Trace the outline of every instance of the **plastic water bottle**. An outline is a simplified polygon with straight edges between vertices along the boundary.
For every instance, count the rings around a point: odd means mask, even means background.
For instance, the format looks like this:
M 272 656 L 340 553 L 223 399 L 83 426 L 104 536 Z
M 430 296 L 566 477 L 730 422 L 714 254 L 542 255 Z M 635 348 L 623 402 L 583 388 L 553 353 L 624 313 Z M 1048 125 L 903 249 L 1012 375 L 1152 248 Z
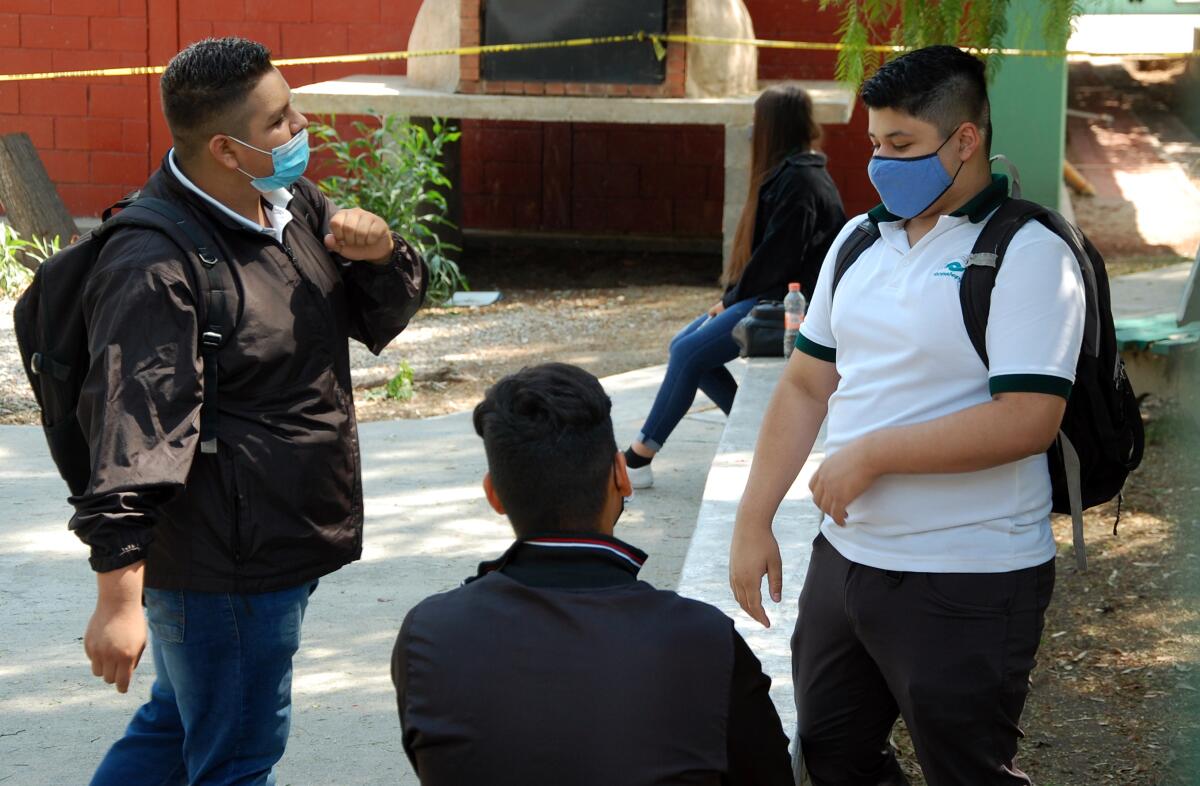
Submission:
M 788 283 L 789 291 L 783 302 L 785 314 L 784 357 L 788 358 L 792 353 L 800 326 L 804 319 L 806 311 L 806 300 L 801 291 L 800 283 Z

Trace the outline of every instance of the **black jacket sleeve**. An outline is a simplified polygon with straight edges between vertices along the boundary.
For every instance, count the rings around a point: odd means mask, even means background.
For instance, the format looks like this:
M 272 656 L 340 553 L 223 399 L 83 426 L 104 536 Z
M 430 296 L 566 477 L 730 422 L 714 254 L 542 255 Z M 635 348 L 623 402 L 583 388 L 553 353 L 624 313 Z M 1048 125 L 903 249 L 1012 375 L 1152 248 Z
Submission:
M 417 762 L 411 746 L 411 741 L 407 719 L 407 650 L 410 626 L 416 610 L 414 606 L 408 613 L 402 623 L 393 651 L 391 665 L 391 676 L 396 693 L 403 748 L 415 771 L 417 767 Z
M 765 227 L 740 278 L 726 290 L 721 300 L 726 307 L 750 298 L 783 298 L 789 282 L 806 282 L 815 279 L 820 263 L 818 259 L 810 276 L 805 269 L 808 249 L 815 226 L 816 214 L 812 198 L 803 179 L 784 171 L 766 199 L 760 199 L 759 210 L 768 214 L 756 216 L 756 224 Z M 809 297 L 812 292 L 805 286 L 804 296 Z
M 429 278 L 427 265 L 415 248 L 393 231 L 394 249 L 390 260 L 383 264 L 348 260 L 333 254 L 343 273 L 351 319 L 350 336 L 367 346 L 373 353 L 378 354 L 404 329 L 423 303 L 428 288 Z M 303 196 L 316 210 L 314 231 L 322 242 L 328 231 L 329 221 L 340 209 L 327 199 L 313 183 L 302 179 L 297 184 Z
M 106 242 L 83 294 L 84 317 L 89 339 L 89 363 L 76 413 L 90 450 L 91 476 L 86 492 L 70 499 L 76 510 L 69 526 L 91 549 L 91 567 L 98 572 L 108 572 L 141 560 L 152 537 L 157 509 L 183 489 L 197 445 L 202 382 L 197 351 L 197 320 L 192 292 L 179 251 L 165 236 L 153 231 L 123 230 Z
M 428 269 L 420 254 L 396 233 L 392 233 L 395 246 L 390 261 L 381 265 L 364 262 L 349 262 L 343 267 L 352 318 L 351 337 L 361 342 L 377 355 L 404 329 L 423 303 L 428 287 Z
M 727 784 L 742 786 L 793 786 L 793 778 L 787 738 L 783 731 L 779 717 L 769 695 L 771 681 L 762 671 L 760 663 L 742 637 L 734 630 L 734 660 L 731 684 L 727 734 L 728 769 L 725 780 Z

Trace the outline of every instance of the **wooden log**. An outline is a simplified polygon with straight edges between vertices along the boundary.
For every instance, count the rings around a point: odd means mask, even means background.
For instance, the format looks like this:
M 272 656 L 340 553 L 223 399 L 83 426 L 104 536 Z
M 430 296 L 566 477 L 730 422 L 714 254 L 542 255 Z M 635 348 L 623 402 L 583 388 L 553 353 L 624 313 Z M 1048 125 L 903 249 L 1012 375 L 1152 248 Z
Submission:
M 51 181 L 30 138 L 24 133 L 0 135 L 0 201 L 6 209 L 8 224 L 27 240 L 36 237 L 48 239 L 58 237 L 63 247 L 79 236 L 78 228 Z M 36 269 L 37 262 L 23 257 L 21 262 L 32 269 Z

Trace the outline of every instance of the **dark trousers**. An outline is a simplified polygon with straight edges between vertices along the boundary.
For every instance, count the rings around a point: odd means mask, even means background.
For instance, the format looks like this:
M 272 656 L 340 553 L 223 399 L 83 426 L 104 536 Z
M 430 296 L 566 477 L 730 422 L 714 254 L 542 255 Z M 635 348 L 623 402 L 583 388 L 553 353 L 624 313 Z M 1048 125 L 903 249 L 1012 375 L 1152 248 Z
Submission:
M 813 786 L 894 786 L 906 783 L 888 739 L 898 715 L 904 716 L 928 786 L 994 786 L 1032 783 L 1013 763 L 1021 733 L 1018 724 L 1029 689 L 1029 680 L 1054 584 L 1054 562 L 1007 573 L 917 573 L 880 570 L 847 561 L 819 534 L 799 602 L 799 616 L 792 640 L 794 684 L 801 749 Z

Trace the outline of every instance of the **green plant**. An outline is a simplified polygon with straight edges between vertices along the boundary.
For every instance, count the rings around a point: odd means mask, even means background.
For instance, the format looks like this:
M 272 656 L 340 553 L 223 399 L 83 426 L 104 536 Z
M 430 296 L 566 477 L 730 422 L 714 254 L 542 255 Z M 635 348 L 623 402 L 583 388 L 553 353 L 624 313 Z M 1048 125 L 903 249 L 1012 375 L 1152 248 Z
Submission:
M 383 217 L 392 229 L 414 246 L 426 260 L 430 273 L 429 299 L 438 304 L 446 302 L 456 290 L 469 288 L 457 264 L 446 254 L 459 249 L 442 241 L 437 230 L 454 226 L 447 218 L 447 193 L 453 186 L 444 173 L 440 158 L 446 146 L 459 140 L 461 133 L 438 118 L 433 119 L 429 129 L 396 116 L 373 115 L 373 123 L 355 121 L 352 126 L 357 136 L 344 140 L 331 125 L 313 123 L 309 132 L 321 141 L 316 150 L 332 154 L 340 173 L 320 180 L 319 187 L 340 207 L 359 207 Z
M 20 237 L 16 230 L 6 224 L 0 224 L 0 295 L 11 297 L 19 295 L 32 279 L 34 269 L 60 249 L 60 240 L 57 236 L 51 239 L 35 237 L 27 240 Z
M 1008 28 L 1011 0 L 819 0 L 821 11 L 834 6 L 841 9 L 842 19 L 838 32 L 843 48 L 837 54 L 836 77 L 857 86 L 880 66 L 885 53 L 870 48 L 874 42 L 905 48 L 919 48 L 936 44 L 952 44 L 978 50 L 1002 49 Z M 1073 21 L 1083 10 L 1081 0 L 1045 0 L 1042 4 L 1042 30 L 1047 50 L 1065 50 Z M 1000 65 L 1002 57 L 987 56 L 989 75 L 993 75 Z
M 389 379 L 381 388 L 373 388 L 367 391 L 366 395 L 367 399 L 387 399 L 401 401 L 409 401 L 414 395 L 414 371 L 406 361 L 401 361 L 396 374 Z

